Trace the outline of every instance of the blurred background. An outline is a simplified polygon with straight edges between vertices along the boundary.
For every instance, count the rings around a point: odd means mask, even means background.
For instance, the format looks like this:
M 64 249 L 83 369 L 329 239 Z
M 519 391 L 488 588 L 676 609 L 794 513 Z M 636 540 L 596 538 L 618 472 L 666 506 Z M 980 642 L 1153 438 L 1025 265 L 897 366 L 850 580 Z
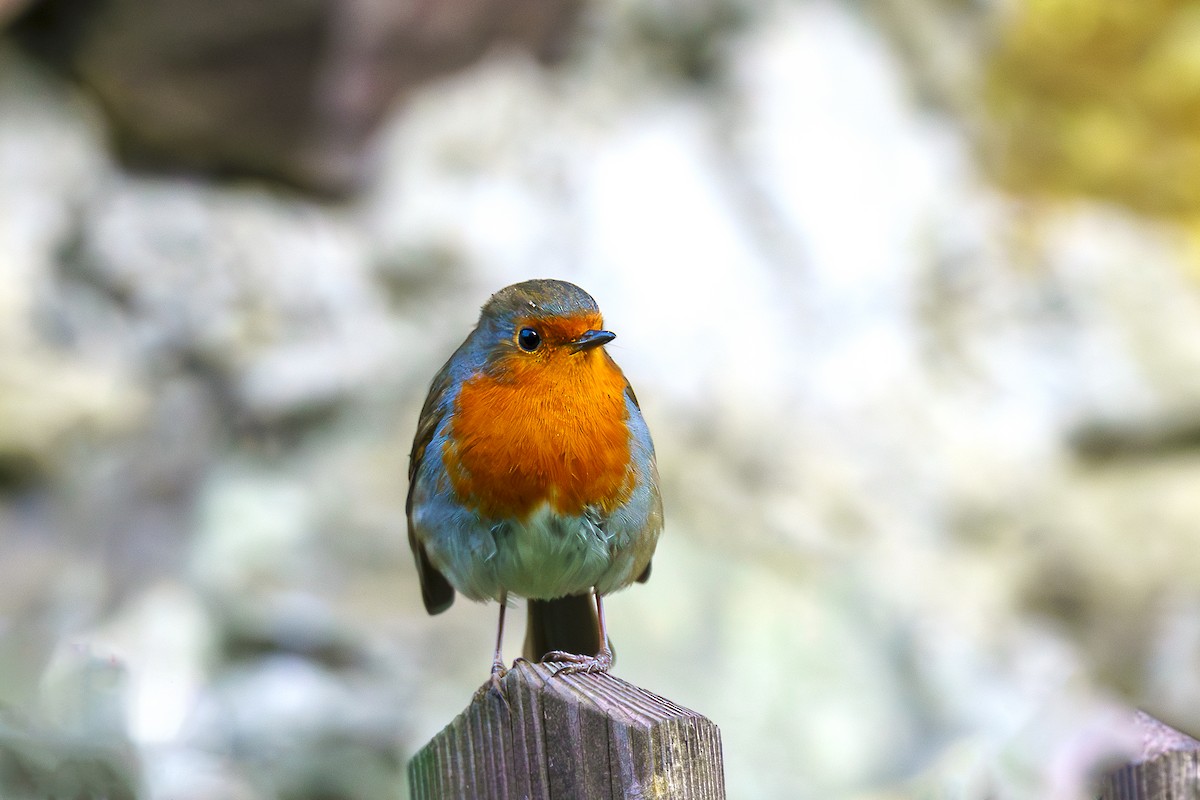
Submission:
M 489 293 L 521 278 L 555 276 L 579 283 L 597 298 L 656 440 L 668 521 L 651 579 L 608 602 L 620 676 L 708 715 L 722 727 L 730 798 L 1087 798 L 1090 776 L 1130 748 L 1129 711 L 1138 706 L 1193 733 L 1200 728 L 1200 8 L 1194 0 L 333 0 L 0 0 L 0 780 L 4 796 L 222 800 L 404 797 L 405 760 L 464 707 L 487 673 L 497 608 L 462 601 L 437 619 L 423 612 L 404 529 L 407 456 L 428 381 L 472 325 Z M 521 624 L 510 626 L 507 656 L 518 654 Z

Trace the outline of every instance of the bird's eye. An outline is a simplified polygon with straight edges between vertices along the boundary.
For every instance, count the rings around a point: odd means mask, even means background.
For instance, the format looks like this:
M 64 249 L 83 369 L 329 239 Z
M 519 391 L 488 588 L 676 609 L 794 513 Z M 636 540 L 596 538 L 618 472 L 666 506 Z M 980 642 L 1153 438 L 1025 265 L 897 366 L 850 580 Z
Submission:
M 518 344 L 521 349 L 527 352 L 532 352 L 536 350 L 541 343 L 541 338 L 537 331 L 531 328 L 524 328 L 519 331 L 517 339 Z

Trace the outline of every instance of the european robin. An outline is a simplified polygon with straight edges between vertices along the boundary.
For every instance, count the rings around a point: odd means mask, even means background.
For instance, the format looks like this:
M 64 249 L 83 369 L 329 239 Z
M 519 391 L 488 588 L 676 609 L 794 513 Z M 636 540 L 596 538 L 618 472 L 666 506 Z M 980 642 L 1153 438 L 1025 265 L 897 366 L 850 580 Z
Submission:
M 565 663 L 571 672 L 607 671 L 614 660 L 604 620 L 602 597 L 638 581 L 645 582 L 663 521 L 654 448 L 634 392 L 604 346 L 616 336 L 605 328 L 597 304 L 585 290 L 565 281 L 544 279 L 521 282 L 498 291 L 483 306 L 479 322 L 435 377 L 421 412 L 410 461 L 407 512 L 409 540 L 416 562 L 424 603 L 430 615 L 440 613 L 452 605 L 456 591 L 475 601 L 498 600 L 500 611 L 491 682 L 496 687 L 505 669 L 501 649 L 505 611 L 510 594 L 529 600 L 525 658 Z

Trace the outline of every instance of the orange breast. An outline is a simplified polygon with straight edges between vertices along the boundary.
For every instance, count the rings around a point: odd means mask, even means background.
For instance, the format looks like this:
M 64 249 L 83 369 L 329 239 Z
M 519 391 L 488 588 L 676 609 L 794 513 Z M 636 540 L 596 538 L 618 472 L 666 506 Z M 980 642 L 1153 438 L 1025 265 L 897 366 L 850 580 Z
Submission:
M 560 514 L 579 514 L 589 505 L 608 513 L 629 499 L 634 475 L 629 468 L 630 453 L 622 372 L 602 350 L 578 354 L 559 352 L 538 360 L 516 352 L 502 357 L 494 375 L 482 374 L 463 384 L 451 420 L 451 430 L 443 453 L 450 479 L 461 500 L 486 517 L 522 519 L 545 501 Z

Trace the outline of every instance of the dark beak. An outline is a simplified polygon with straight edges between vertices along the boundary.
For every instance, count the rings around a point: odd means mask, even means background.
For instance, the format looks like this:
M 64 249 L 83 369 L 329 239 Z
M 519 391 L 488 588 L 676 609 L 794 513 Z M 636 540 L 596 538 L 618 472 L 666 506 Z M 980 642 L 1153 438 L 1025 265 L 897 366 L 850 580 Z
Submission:
M 572 352 L 580 352 L 600 347 L 616 338 L 616 334 L 605 330 L 589 330 L 582 334 L 576 341 L 571 343 Z

